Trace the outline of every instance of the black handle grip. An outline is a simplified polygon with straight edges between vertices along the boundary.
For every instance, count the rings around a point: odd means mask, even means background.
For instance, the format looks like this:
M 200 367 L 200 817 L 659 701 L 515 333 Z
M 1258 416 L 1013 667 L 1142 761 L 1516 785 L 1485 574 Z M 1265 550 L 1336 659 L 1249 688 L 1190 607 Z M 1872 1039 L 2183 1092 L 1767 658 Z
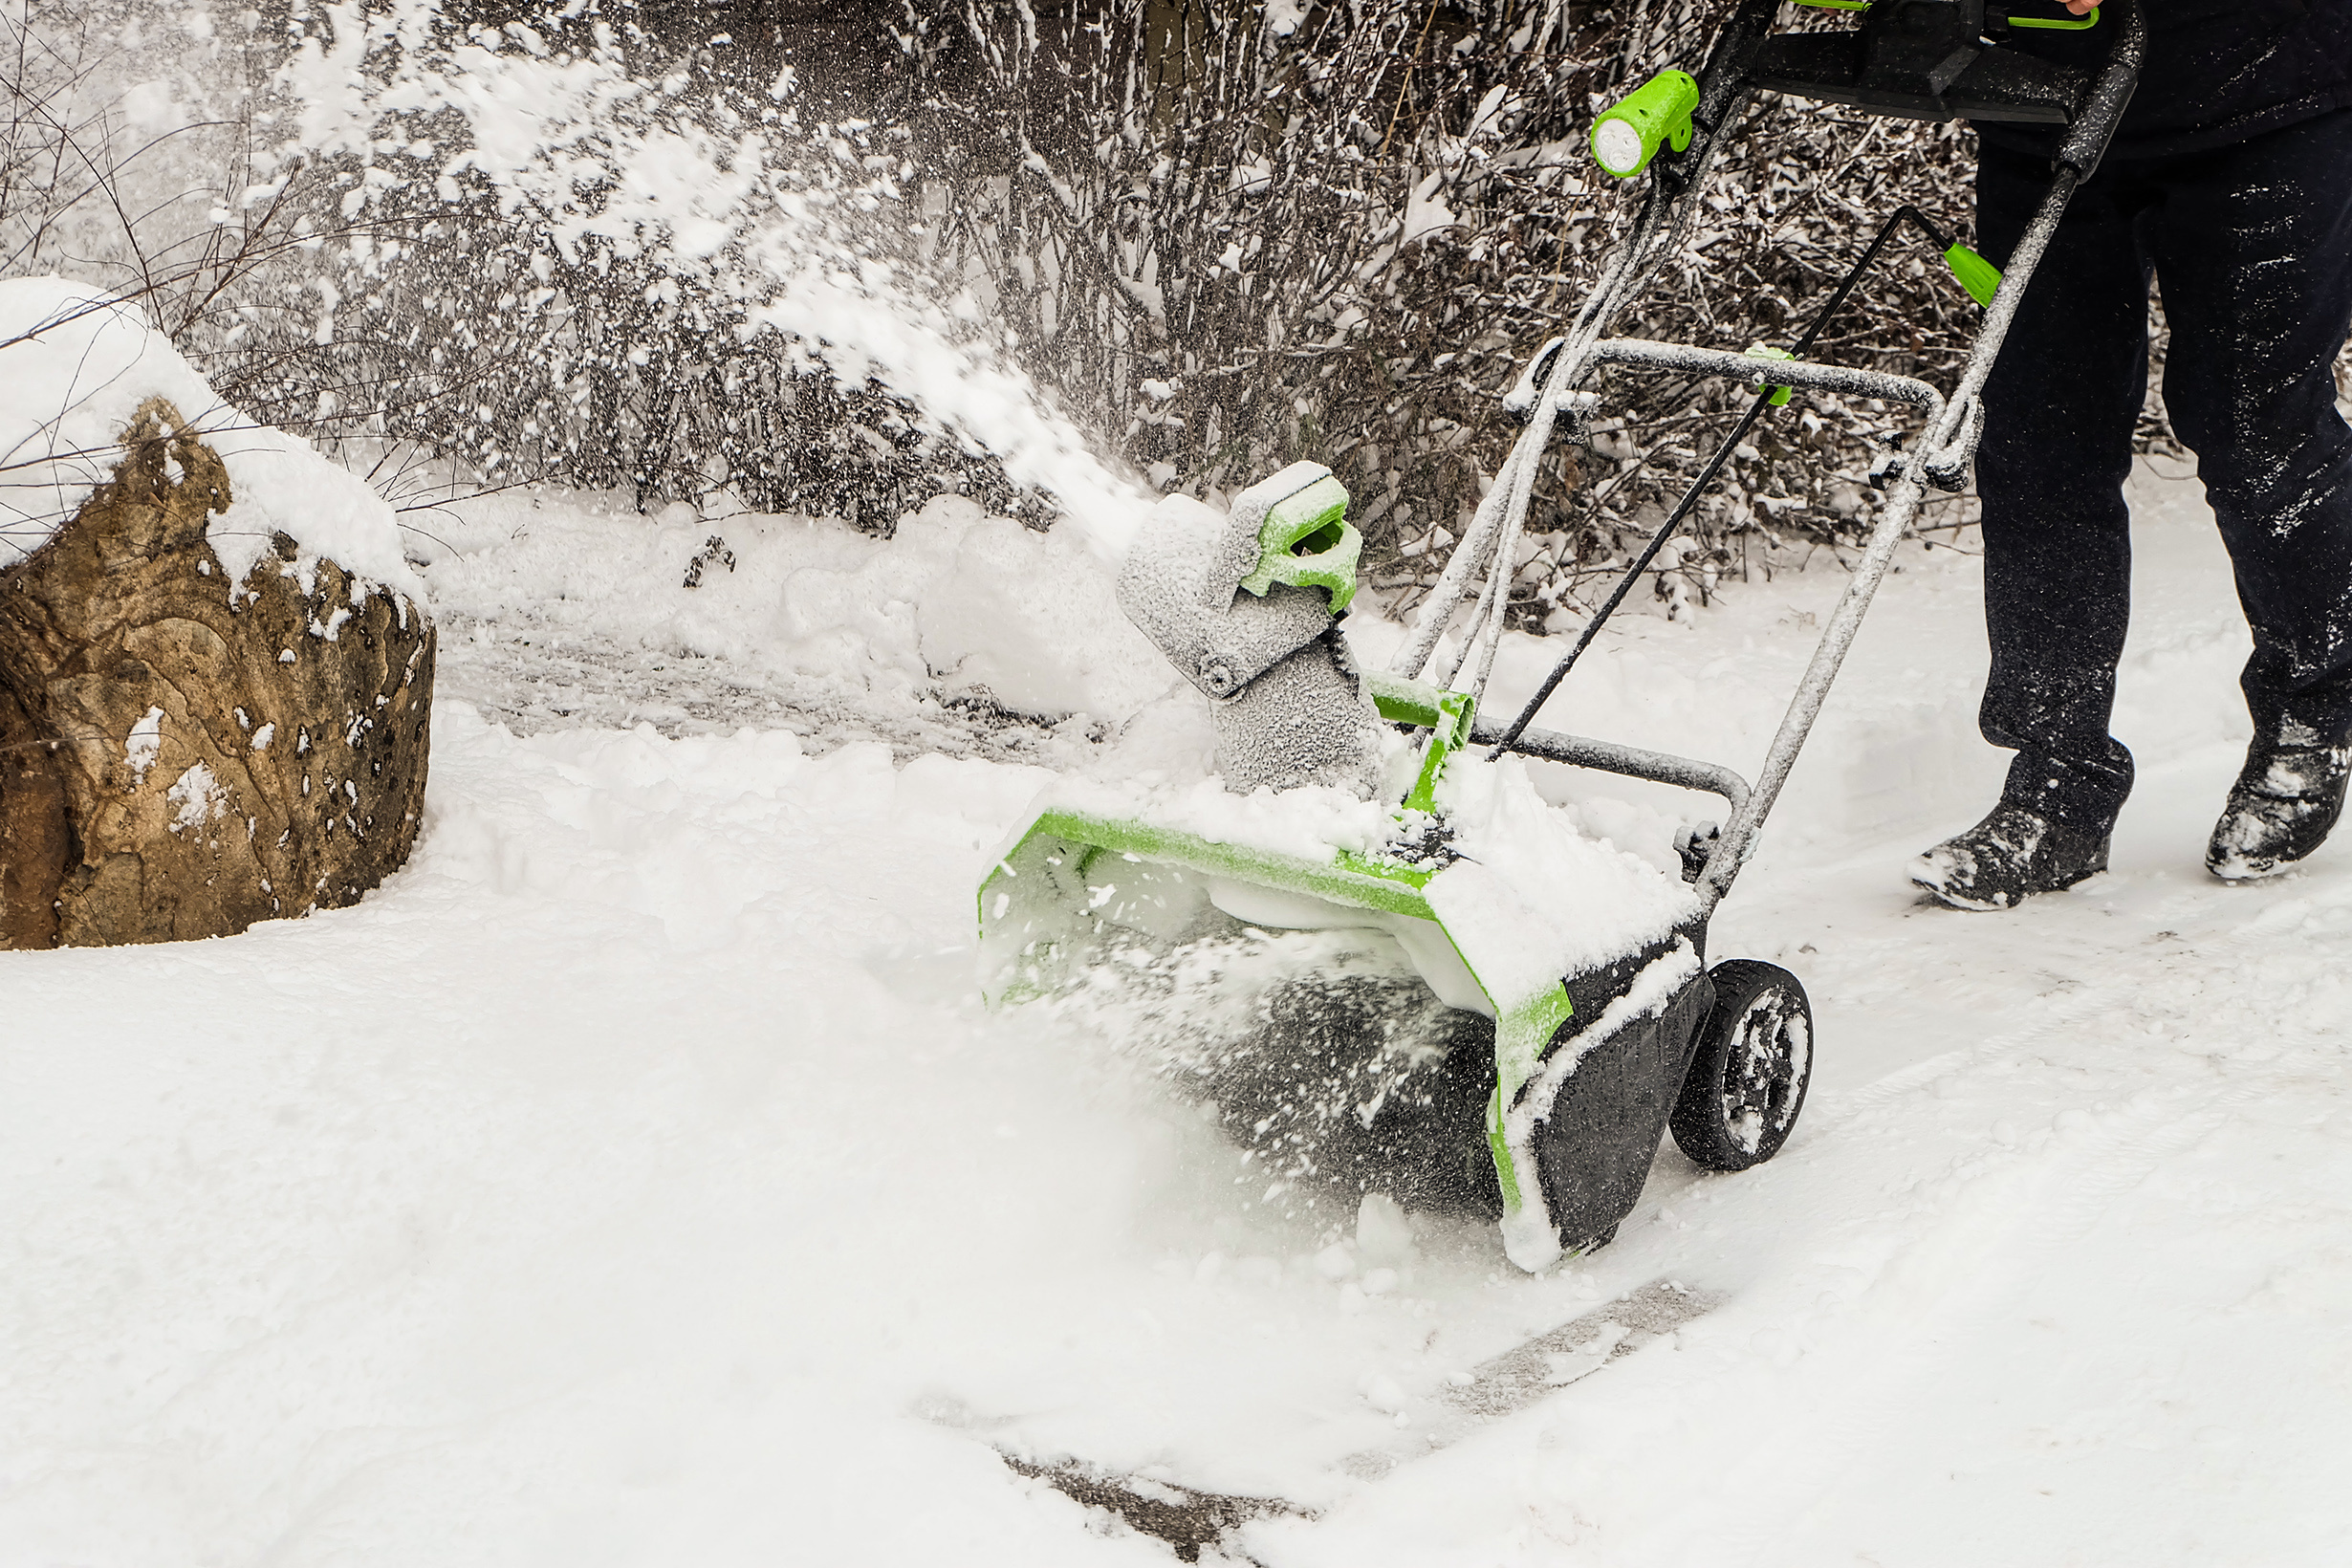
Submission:
M 2114 25 L 2107 60 L 2095 80 L 2083 107 L 2062 140 L 2056 161 L 2086 182 L 2099 167 L 2132 97 L 2145 58 L 2146 37 L 2142 0 L 2109 0 L 2102 8 L 2102 19 Z

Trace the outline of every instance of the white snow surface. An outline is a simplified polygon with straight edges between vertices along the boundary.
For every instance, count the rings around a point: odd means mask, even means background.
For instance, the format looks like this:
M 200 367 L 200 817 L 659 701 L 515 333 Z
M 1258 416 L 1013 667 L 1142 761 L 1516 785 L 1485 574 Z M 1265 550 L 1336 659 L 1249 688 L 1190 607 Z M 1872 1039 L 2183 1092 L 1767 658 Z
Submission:
M 681 502 L 650 520 L 625 508 L 494 496 L 437 512 L 424 550 L 436 613 L 539 637 L 725 660 L 891 712 L 918 707 L 926 693 L 983 698 L 1023 716 L 1124 720 L 1177 681 L 1160 654 L 1118 611 L 1108 577 L 1080 539 L 1058 531 L 1038 533 L 957 495 L 938 495 L 901 520 L 888 540 L 821 519 L 743 512 L 707 518 Z M 706 557 L 696 587 L 683 587 L 689 565 L 716 537 L 734 563 Z
M 1570 814 L 1555 809 L 1538 795 L 1524 760 L 1514 756 L 1492 762 L 1473 750 L 1449 762 L 1439 795 L 1463 858 L 1430 880 L 1426 897 L 1498 1007 L 1507 1012 L 1551 991 L 1563 976 L 1609 962 L 1659 939 L 1697 913 L 1696 897 L 1678 876 L 1579 830 Z
M 1709 955 L 1772 958 L 1802 976 L 1817 1013 L 1814 1094 L 1787 1149 L 1752 1173 L 1703 1176 L 1667 1144 L 1614 1246 L 1533 1278 L 1509 1267 L 1492 1227 L 1367 1204 L 1353 1228 L 1291 1202 L 1114 1041 L 972 996 L 972 888 L 1049 771 L 795 738 L 577 729 L 516 737 L 452 701 L 438 708 L 428 816 L 415 860 L 359 905 L 212 943 L 0 955 L 0 1172 L 14 1219 L 0 1239 L 0 1563 L 311 1564 L 1166 1563 L 1167 1549 L 1001 1464 L 998 1450 L 1298 1504 L 1230 1542 L 1264 1565 L 2302 1563 L 2333 1560 L 2352 1517 L 2340 1477 L 2352 1449 L 2351 848 L 2265 885 L 2218 887 L 2197 860 L 2247 733 L 2233 677 L 2248 642 L 2194 485 L 2143 474 L 2135 607 L 2116 725 L 2142 763 L 2108 876 L 2003 915 L 1923 907 L 1902 879 L 1907 856 L 1982 813 L 2003 762 L 1972 735 L 1984 654 L 1973 559 L 1906 550 L 1756 857 L 1714 922 Z M 1754 768 L 1841 575 L 1730 581 L 1692 625 L 1634 616 L 1597 643 L 1544 722 Z M 1655 1339 L 1612 1329 L 1552 1362 L 1558 1387 L 1514 1414 L 1470 1421 L 1444 1400 L 1478 1363 L 1662 1279 L 1715 1304 Z M 1542 767 L 1529 776 L 1596 836 L 1667 866 L 1671 827 L 1712 804 Z M 493 617 L 569 604 L 528 574 L 589 572 L 518 539 L 432 568 Z M 620 641 L 657 634 L 617 577 L 575 613 Z M 1498 664 L 1497 708 L 1534 686 L 1560 644 L 1513 638 Z M 1350 624 L 1369 661 L 1392 634 L 1361 613 Z M 904 626 L 863 645 L 922 649 Z
M 151 324 L 143 309 L 99 289 L 54 276 L 0 280 L 0 567 L 33 553 L 78 512 L 95 487 L 110 479 L 123 455 L 120 441 L 140 406 L 152 397 L 165 398 L 220 456 L 229 474 L 232 505 L 207 521 L 207 539 L 234 590 L 271 551 L 272 536 L 280 531 L 296 540 L 298 574 L 322 555 L 353 574 L 421 600 L 423 589 L 406 563 L 392 509 L 356 475 L 321 457 L 306 441 L 256 424 L 227 404 Z

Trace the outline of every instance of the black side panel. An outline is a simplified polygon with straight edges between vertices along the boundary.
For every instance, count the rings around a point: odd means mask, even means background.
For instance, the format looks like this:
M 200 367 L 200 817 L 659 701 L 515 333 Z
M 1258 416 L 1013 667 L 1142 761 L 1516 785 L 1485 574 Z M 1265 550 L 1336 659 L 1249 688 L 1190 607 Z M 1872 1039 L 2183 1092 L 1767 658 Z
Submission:
M 1671 951 L 1677 940 L 1688 940 L 1704 965 L 1706 952 L 1706 923 L 1702 918 L 1678 928 L 1664 938 L 1626 954 L 1606 965 L 1568 977 L 1562 982 L 1572 1007 L 1572 1019 L 1547 1050 L 1547 1056 L 1570 1036 L 1571 1033 L 1601 1015 L 1609 1004 L 1626 992 L 1638 975 L 1654 961 Z
M 1864 37 L 1860 33 L 1782 35 L 1771 37 L 1759 48 L 1747 76 L 1752 85 L 1811 98 L 1854 105 L 1877 114 L 1927 120 L 1965 119 L 1987 121 L 2067 125 L 2079 117 L 2090 93 L 2092 78 L 2081 71 L 2006 49 L 1985 49 L 1941 94 L 1928 90 L 1931 81 L 1873 80 L 1865 66 Z
M 1535 1139 L 1538 1177 L 1566 1247 L 1604 1243 L 1638 1200 L 1688 1068 L 1698 1031 L 1711 1004 L 1712 988 L 1703 971 L 1685 985 L 1660 1013 L 1636 1019 L 1589 1048 L 1560 1088 L 1547 1116 L 1538 1122 Z M 1579 1016 L 1590 1018 L 1599 1012 L 1585 1013 L 1582 997 L 1577 998 Z M 1553 1049 L 1567 1046 L 1576 1036 L 1567 1034 Z

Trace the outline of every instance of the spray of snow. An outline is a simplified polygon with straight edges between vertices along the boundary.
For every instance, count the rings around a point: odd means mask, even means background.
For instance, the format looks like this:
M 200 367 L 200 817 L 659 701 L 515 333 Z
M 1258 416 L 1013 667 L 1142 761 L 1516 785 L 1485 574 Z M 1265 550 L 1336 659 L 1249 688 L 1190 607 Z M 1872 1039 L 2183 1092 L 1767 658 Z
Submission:
M 1091 451 L 1081 434 L 970 320 L 969 300 L 851 241 L 838 216 L 841 203 L 871 212 L 904 199 L 887 171 L 848 191 L 795 189 L 775 172 L 823 148 L 822 127 L 805 127 L 788 101 L 770 126 L 739 126 L 724 138 L 665 108 L 657 92 L 630 76 L 606 24 L 596 23 L 597 45 L 579 54 L 554 53 L 530 31 L 459 30 L 431 0 L 395 0 L 379 8 L 331 4 L 278 78 L 302 110 L 283 156 L 348 155 L 367 163 L 381 145 L 420 145 L 410 136 L 462 121 L 465 144 L 447 151 L 439 177 L 446 199 L 458 198 L 461 181 L 486 183 L 509 213 L 528 213 L 568 255 L 659 255 L 751 305 L 751 321 L 807 344 L 846 386 L 880 381 L 999 459 L 1014 481 L 1053 492 L 1079 535 L 1105 562 L 1120 559 L 1141 526 L 1146 496 Z M 364 181 L 352 196 L 356 210 L 366 202 Z

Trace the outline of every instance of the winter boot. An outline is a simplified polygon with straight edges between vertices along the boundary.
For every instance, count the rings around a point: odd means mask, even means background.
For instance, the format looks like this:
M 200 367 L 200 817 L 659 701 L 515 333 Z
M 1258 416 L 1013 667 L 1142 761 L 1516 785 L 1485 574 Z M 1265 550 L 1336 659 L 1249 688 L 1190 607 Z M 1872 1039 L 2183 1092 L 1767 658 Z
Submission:
M 2013 907 L 2029 895 L 2067 888 L 2108 868 L 2109 832 L 2103 827 L 2096 831 L 2058 821 L 2005 799 L 1978 825 L 1939 844 L 1913 862 L 1910 879 L 1942 904 L 1956 908 L 1980 911 Z
M 2209 844 L 2205 865 L 2214 877 L 2231 882 L 2275 876 L 2308 856 L 2323 842 L 2341 812 L 2352 769 L 2352 748 L 2317 746 L 2299 747 L 2271 745 L 2257 739 L 2232 791 Z

